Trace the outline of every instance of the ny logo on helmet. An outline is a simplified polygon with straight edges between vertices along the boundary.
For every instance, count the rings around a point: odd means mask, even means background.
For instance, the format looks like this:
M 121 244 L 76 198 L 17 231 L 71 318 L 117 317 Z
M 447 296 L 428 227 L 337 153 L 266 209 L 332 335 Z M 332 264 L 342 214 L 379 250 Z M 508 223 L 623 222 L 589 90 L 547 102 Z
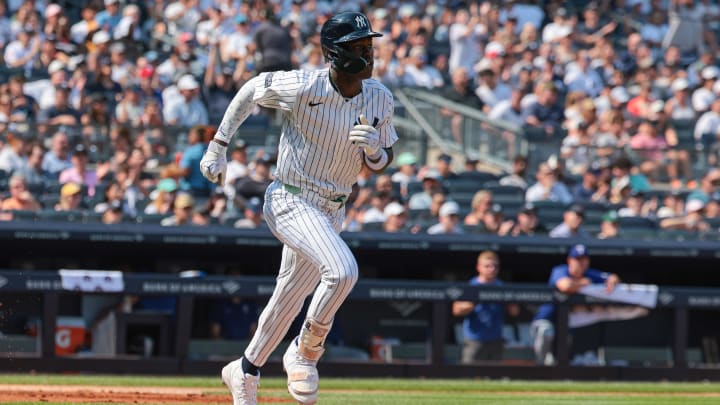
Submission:
M 357 28 L 361 28 L 369 26 L 368 25 L 367 20 L 362 16 L 356 16 L 355 20 Z

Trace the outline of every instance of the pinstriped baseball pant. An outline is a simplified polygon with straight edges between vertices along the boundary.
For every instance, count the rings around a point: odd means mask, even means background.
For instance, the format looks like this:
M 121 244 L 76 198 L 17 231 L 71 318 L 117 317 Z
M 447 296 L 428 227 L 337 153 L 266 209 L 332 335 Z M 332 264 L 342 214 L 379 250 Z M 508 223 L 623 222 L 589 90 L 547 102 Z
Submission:
M 245 351 L 245 357 L 256 366 L 262 366 L 286 334 L 290 325 L 300 311 L 306 297 L 314 292 L 306 317 L 314 319 L 322 324 L 329 324 L 334 318 L 335 314 L 353 287 L 358 277 L 358 266 L 353 254 L 339 235 L 345 213 L 343 204 L 330 201 L 316 194 L 305 192 L 294 194 L 287 191 L 280 182 L 276 181 L 269 186 L 265 196 L 264 217 L 271 231 L 284 244 L 281 264 L 274 291 L 258 322 L 258 328 Z

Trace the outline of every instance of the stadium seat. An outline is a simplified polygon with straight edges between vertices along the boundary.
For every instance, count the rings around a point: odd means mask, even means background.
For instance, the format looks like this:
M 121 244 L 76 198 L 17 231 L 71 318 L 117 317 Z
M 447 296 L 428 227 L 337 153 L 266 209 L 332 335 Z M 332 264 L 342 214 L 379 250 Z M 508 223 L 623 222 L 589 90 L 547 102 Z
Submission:
M 458 179 L 463 181 L 467 180 L 476 181 L 480 183 L 483 183 L 491 181 L 496 181 L 500 178 L 495 174 L 489 172 L 477 171 L 471 172 L 462 172 L 458 174 Z
M 55 206 L 59 201 L 59 193 L 54 193 L 56 194 L 45 194 L 41 195 L 38 199 L 43 208 L 47 210 L 53 210 Z
M 408 183 L 407 191 L 408 189 L 408 196 L 411 196 L 416 193 L 421 192 L 423 191 L 422 184 L 422 182 L 416 181 Z
M 486 183 L 484 188 L 493 193 L 493 201 L 499 203 L 504 206 L 507 203 L 522 203 L 524 199 L 525 190 L 519 187 L 506 185 L 502 185 L 495 183 Z
M 455 193 L 474 193 L 478 191 L 483 189 L 486 181 L 475 179 L 469 178 L 471 179 L 457 179 L 447 180 L 443 183 L 446 188 L 450 194 Z
M 537 201 L 532 203 L 536 208 L 539 221 L 550 228 L 558 223 L 562 222 L 563 216 L 568 205 L 559 202 L 551 201 Z
M 655 232 L 657 238 L 662 240 L 681 241 L 691 241 L 698 240 L 702 237 L 698 232 L 694 231 L 680 230 L 674 230 L 660 229 Z
M 619 221 L 621 229 L 654 229 L 657 227 L 655 221 L 649 218 L 634 216 L 629 217 L 620 217 Z
M 37 218 L 37 214 L 35 211 L 23 210 L 12 210 L 13 218 L 13 220 L 30 221 L 35 221 Z
M 632 240 L 652 240 L 657 238 L 656 231 L 655 229 L 650 229 L 634 228 L 626 229 L 620 228 L 619 234 L 619 238 L 623 239 Z
M 102 213 L 90 212 L 85 212 L 83 217 L 82 222 L 87 223 L 98 223 L 102 222 Z
M 84 212 L 79 210 L 69 211 L 57 211 L 50 209 L 44 209 L 38 212 L 38 220 L 45 221 L 53 221 L 76 222 L 81 222 L 84 217 Z
M 368 222 L 370 223 L 366 223 L 362 224 L 362 231 L 367 232 L 382 232 L 383 230 L 383 222 Z
M 29 183 L 27 186 L 28 191 L 34 196 L 38 196 L 43 194 L 45 190 L 45 184 L 41 183 Z
M 234 227 L 235 222 L 240 219 L 244 218 L 244 215 L 240 214 L 234 214 L 232 215 L 226 215 L 221 222 L 221 224 L 227 227 Z
M 585 210 L 584 223 L 590 225 L 599 225 L 602 221 L 602 219 L 606 212 L 608 211 L 607 208 L 596 208 L 598 207 L 588 208 L 586 206 Z
M 447 195 L 448 199 L 457 202 L 460 207 L 464 207 L 468 208 L 471 207 L 471 203 L 473 198 L 475 194 L 474 192 L 452 192 Z
M 160 224 L 161 220 L 165 218 L 169 216 L 170 215 L 162 214 L 139 214 L 136 218 L 136 222 L 139 224 Z

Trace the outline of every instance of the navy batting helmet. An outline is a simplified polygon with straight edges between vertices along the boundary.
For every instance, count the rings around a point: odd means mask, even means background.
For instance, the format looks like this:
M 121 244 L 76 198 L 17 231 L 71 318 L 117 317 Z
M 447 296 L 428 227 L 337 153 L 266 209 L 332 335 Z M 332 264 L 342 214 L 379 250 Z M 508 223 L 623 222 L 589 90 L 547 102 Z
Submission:
M 378 37 L 383 35 L 383 34 L 372 31 L 369 20 L 364 14 L 357 12 L 342 12 L 331 17 L 324 24 L 321 31 L 321 43 L 323 47 L 328 48 L 327 57 L 333 68 L 349 73 L 358 73 L 367 67 L 368 62 L 363 58 L 352 55 L 350 52 L 343 48 L 343 44 L 360 39 L 370 37 Z

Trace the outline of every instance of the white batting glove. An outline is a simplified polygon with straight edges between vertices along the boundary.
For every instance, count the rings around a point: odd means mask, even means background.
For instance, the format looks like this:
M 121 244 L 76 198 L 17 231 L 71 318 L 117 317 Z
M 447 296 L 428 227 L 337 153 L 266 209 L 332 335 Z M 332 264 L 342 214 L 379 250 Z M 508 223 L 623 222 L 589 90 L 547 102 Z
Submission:
M 227 147 L 221 145 L 216 142 L 212 141 L 209 144 L 207 149 L 200 162 L 200 169 L 203 176 L 212 182 L 217 184 L 222 187 L 224 183 L 226 176 L 227 163 L 226 154 Z
M 375 156 L 379 151 L 381 147 L 380 144 L 380 136 L 377 130 L 372 126 L 368 122 L 364 115 L 360 115 L 359 120 L 360 120 L 360 124 L 354 126 L 350 133 L 349 139 L 357 146 L 362 147 L 367 156 Z

